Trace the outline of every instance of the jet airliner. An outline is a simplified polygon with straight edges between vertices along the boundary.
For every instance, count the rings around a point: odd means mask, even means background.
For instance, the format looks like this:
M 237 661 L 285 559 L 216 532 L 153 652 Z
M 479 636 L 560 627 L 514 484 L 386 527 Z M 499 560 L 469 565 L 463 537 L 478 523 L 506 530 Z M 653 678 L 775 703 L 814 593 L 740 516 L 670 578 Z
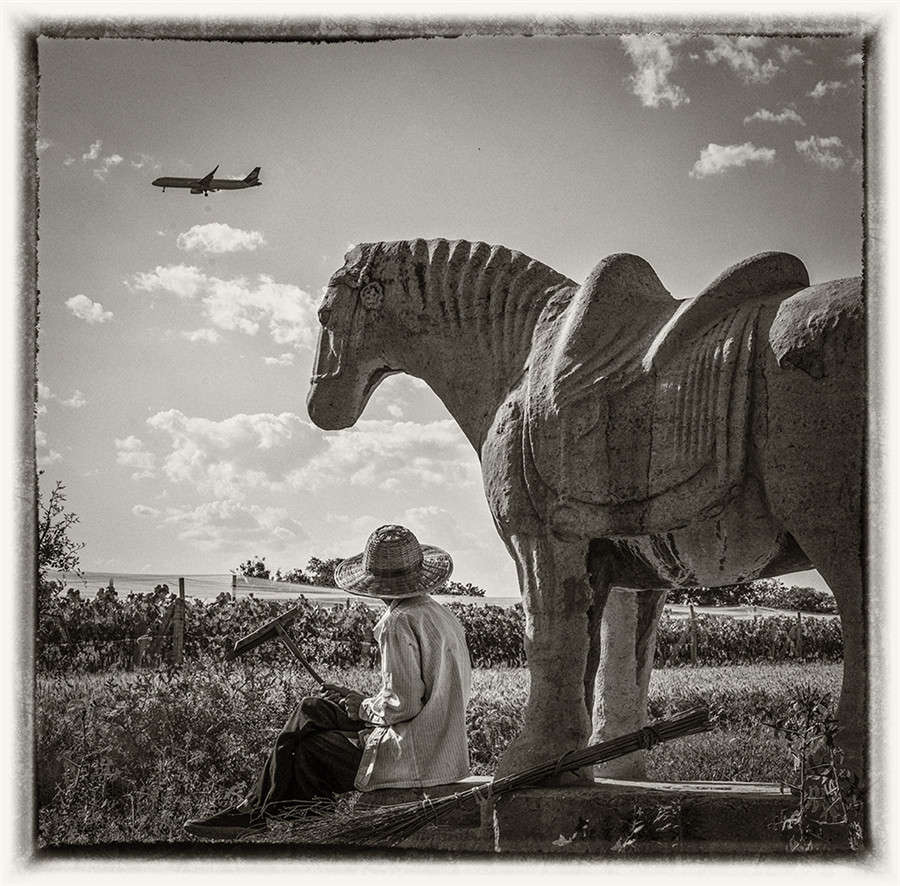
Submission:
M 262 185 L 258 178 L 261 167 L 256 167 L 243 179 L 218 179 L 214 177 L 219 165 L 207 175 L 198 179 L 182 177 L 159 177 L 153 181 L 152 185 L 161 187 L 164 193 L 167 188 L 189 188 L 191 194 L 207 196 L 211 192 L 222 190 L 242 189 Z

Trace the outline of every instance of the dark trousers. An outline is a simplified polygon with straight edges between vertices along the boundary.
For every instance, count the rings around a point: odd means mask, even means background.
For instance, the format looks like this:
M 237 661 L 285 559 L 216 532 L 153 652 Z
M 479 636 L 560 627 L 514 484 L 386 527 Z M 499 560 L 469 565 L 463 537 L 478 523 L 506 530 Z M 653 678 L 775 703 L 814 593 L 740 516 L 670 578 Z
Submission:
M 319 799 L 331 799 L 336 794 L 352 790 L 363 751 L 351 741 L 365 724 L 351 720 L 340 706 L 323 698 L 314 696 L 303 698 L 280 732 L 265 764 L 247 798 L 252 808 L 261 813 L 274 813 L 281 809 Z

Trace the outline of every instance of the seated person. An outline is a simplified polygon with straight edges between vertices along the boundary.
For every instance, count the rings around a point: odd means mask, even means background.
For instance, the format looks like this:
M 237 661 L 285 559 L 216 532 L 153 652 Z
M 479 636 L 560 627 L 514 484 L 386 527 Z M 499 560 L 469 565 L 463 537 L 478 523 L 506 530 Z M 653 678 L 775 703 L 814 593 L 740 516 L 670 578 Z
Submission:
M 286 723 L 251 791 L 241 804 L 205 819 L 190 819 L 183 827 L 197 837 L 231 838 L 266 830 L 266 815 L 352 790 L 368 791 L 392 787 L 423 787 L 456 781 L 470 774 L 465 715 L 471 680 L 470 660 L 461 624 L 450 611 L 427 595 L 442 588 L 453 570 L 450 555 L 434 546 L 421 546 L 413 533 L 401 526 L 387 524 L 371 533 L 364 552 L 341 563 L 334 572 L 337 586 L 356 595 L 380 598 L 388 607 L 373 629 L 381 654 L 382 688 L 370 698 L 348 687 L 326 684 L 320 696 L 303 698 Z

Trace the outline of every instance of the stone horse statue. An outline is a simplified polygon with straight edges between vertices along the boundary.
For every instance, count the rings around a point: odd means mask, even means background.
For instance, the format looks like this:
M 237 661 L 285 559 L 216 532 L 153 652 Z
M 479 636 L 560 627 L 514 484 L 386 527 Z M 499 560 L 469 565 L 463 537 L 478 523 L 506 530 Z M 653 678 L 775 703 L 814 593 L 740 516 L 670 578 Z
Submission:
M 731 267 L 697 296 L 680 302 L 670 295 L 646 260 L 622 253 L 603 259 L 581 286 L 522 253 L 476 241 L 418 240 L 357 245 L 331 279 L 319 311 L 320 335 L 307 410 L 322 429 L 350 428 L 383 378 L 402 371 L 424 380 L 443 401 L 480 457 L 486 494 L 497 530 L 516 564 L 526 617 L 525 645 L 531 678 L 524 728 L 500 759 L 500 776 L 644 724 L 656 625 L 668 587 L 724 585 L 816 567 L 834 592 L 842 620 L 845 670 L 839 707 L 840 735 L 850 765 L 862 772 L 866 721 L 866 630 L 862 571 L 863 455 L 866 422 L 864 301 L 859 278 L 811 285 L 802 261 L 785 253 L 763 253 Z M 636 601 L 630 608 L 619 599 L 615 617 L 603 611 L 619 594 Z

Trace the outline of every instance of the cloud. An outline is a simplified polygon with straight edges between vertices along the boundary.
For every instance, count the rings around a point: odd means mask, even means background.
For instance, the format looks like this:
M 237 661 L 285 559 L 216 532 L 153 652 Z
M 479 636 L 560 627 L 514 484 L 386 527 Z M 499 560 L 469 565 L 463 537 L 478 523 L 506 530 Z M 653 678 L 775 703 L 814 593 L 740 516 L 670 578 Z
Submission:
M 708 63 L 715 65 L 722 61 L 746 84 L 759 84 L 769 82 L 781 69 L 771 58 L 764 61 L 756 54 L 755 50 L 763 48 L 768 42 L 761 37 L 747 36 L 729 37 L 717 35 L 707 38 L 713 43 L 713 49 L 704 51 Z
M 158 517 L 161 512 L 157 509 L 153 507 L 140 504 L 137 504 L 132 507 L 131 511 L 135 516 L 144 517 Z
M 237 330 L 249 335 L 255 335 L 263 324 L 267 324 L 270 336 L 277 344 L 313 348 L 318 330 L 316 315 L 317 301 L 308 293 L 294 285 L 277 283 L 268 275 L 260 274 L 254 284 L 242 277 L 227 280 L 207 275 L 194 266 L 176 265 L 167 267 L 158 266 L 153 272 L 135 274 L 126 284 L 135 290 L 171 292 L 183 298 L 200 297 L 204 314 L 208 321 L 218 328 L 230 331 Z
M 824 97 L 830 93 L 835 93 L 840 90 L 848 88 L 848 83 L 840 81 L 821 81 L 820 79 L 812 90 L 807 95 L 817 101 Z
M 177 527 L 179 539 L 191 542 L 201 548 L 212 550 L 236 550 L 245 553 L 250 545 L 264 546 L 271 551 L 280 551 L 308 536 L 303 527 L 297 520 L 290 517 L 284 508 L 248 505 L 232 500 L 217 500 L 207 502 L 193 508 L 168 508 L 163 522 Z
M 219 421 L 186 415 L 178 410 L 172 409 L 147 418 L 147 425 L 155 431 L 167 435 L 168 452 L 163 459 L 162 469 L 170 481 L 189 484 L 203 494 L 240 499 L 251 489 L 278 490 L 287 488 L 288 475 L 323 448 L 323 433 L 309 422 L 292 413 L 238 414 Z
M 408 486 L 422 486 L 452 488 L 480 482 L 480 472 L 476 456 L 454 420 L 448 419 L 426 423 L 400 422 L 389 420 L 361 420 L 352 428 L 324 437 L 325 449 L 289 477 L 291 484 L 298 488 L 316 488 L 332 483 L 345 483 L 390 491 L 400 490 Z
M 114 444 L 117 452 L 116 457 L 117 464 L 137 470 L 132 475 L 132 479 L 141 479 L 155 476 L 156 470 L 156 458 L 154 454 L 146 450 L 142 441 L 138 438 L 132 435 L 122 439 L 114 438 Z
M 104 310 L 102 304 L 98 302 L 94 302 L 86 296 L 82 294 L 78 294 L 65 301 L 66 305 L 76 317 L 90 324 L 107 322 L 114 316 L 112 312 Z
M 35 439 L 36 459 L 39 467 L 46 467 L 62 460 L 61 454 L 49 447 L 48 439 L 46 433 L 40 429 L 35 429 Z
M 403 417 L 403 410 L 401 406 L 395 403 L 389 403 L 386 408 L 389 414 L 393 417 L 399 419 Z
M 101 181 L 105 181 L 109 171 L 123 162 L 123 158 L 119 154 L 114 154 L 102 158 L 101 162 L 101 166 L 93 170 L 93 175 Z
M 181 336 L 192 343 L 201 342 L 212 344 L 216 343 L 221 340 L 221 336 L 216 330 L 208 328 L 201 328 L 191 331 L 182 331 Z
M 863 60 L 862 52 L 854 52 L 846 56 L 844 60 L 845 67 L 861 67 Z
M 265 357 L 264 362 L 268 365 L 288 366 L 293 365 L 295 356 L 293 352 L 286 352 L 277 357 Z
M 798 48 L 787 44 L 783 44 L 777 48 L 777 53 L 782 62 L 786 64 L 796 58 L 804 58 L 804 53 Z
M 92 170 L 94 177 L 101 181 L 105 182 L 110 170 L 124 163 L 124 158 L 117 153 L 101 156 L 102 140 L 98 139 L 90 145 L 88 151 L 82 154 L 81 159 L 83 163 L 100 161 L 100 165 Z M 64 161 L 64 165 L 69 166 L 75 162 L 74 157 L 67 157 Z
M 50 140 L 43 137 L 39 137 L 36 141 L 36 153 L 40 155 L 55 143 Z
M 151 470 L 156 463 L 169 481 L 191 487 L 202 495 L 239 502 L 246 501 L 251 494 L 264 492 L 293 494 L 329 488 L 365 487 L 387 491 L 415 491 L 440 489 L 450 492 L 464 486 L 481 486 L 480 471 L 476 455 L 455 422 L 449 419 L 427 423 L 361 420 L 353 428 L 337 432 L 324 432 L 294 413 L 238 414 L 219 420 L 187 415 L 175 408 L 151 416 L 146 423 L 162 445 L 153 447 L 158 458 L 139 463 L 137 453 L 145 453 L 145 446 L 135 437 L 116 443 L 127 464 Z
M 140 152 L 137 160 L 132 159 L 130 162 L 131 167 L 138 170 L 146 168 L 158 169 L 161 168 L 161 164 L 155 158 L 150 155 Z
M 79 409 L 86 405 L 87 401 L 84 395 L 80 390 L 76 389 L 73 394 L 69 399 L 62 401 L 63 405 L 67 406 L 73 409 Z
M 68 167 L 72 165 L 76 162 L 76 158 L 72 156 L 68 156 L 63 160 L 63 165 Z
M 219 254 L 243 250 L 252 251 L 266 244 L 263 235 L 257 231 L 247 231 L 237 228 L 233 228 L 226 224 L 213 222 L 203 225 L 194 225 L 189 230 L 178 235 L 176 242 L 177 247 L 184 251 L 201 251 L 205 253 Z
M 844 150 L 843 142 L 838 136 L 822 137 L 814 135 L 803 141 L 795 140 L 795 147 L 798 153 L 806 159 L 824 169 L 836 171 L 845 165 L 845 158 L 841 155 Z
M 196 267 L 179 264 L 166 267 L 158 265 L 153 272 L 140 272 L 134 275 L 131 281 L 125 281 L 130 288 L 149 292 L 160 291 L 166 291 L 176 295 L 181 298 L 188 299 L 195 297 L 206 284 L 207 279 L 205 274 Z
M 62 400 L 58 395 L 52 392 L 49 386 L 40 381 L 37 381 L 38 405 L 36 411 L 38 415 L 45 414 L 47 410 L 44 404 L 50 401 L 57 401 L 70 408 L 79 409 L 86 405 L 87 401 L 84 395 L 80 390 L 76 389 L 70 398 L 66 400 Z
M 678 57 L 671 50 L 681 42 L 681 38 L 662 35 L 629 35 L 620 37 L 621 44 L 637 70 L 626 79 L 635 94 L 639 97 L 643 106 L 657 108 L 663 103 L 667 103 L 673 108 L 690 102 L 689 97 L 681 87 L 670 82 L 669 78 L 678 63 Z
M 743 121 L 745 125 L 754 121 L 769 122 L 780 124 L 792 122 L 802 126 L 806 125 L 802 117 L 793 108 L 785 107 L 781 111 L 776 113 L 763 108 L 758 109 L 751 115 L 745 117 Z
M 692 178 L 704 178 L 710 176 L 723 174 L 726 169 L 734 167 L 743 167 L 750 163 L 756 162 L 771 166 L 776 154 L 775 148 L 757 147 L 752 142 L 747 142 L 741 145 L 730 145 L 724 146 L 712 143 L 702 150 L 700 158 L 694 165 L 689 174 Z
M 88 151 L 82 155 L 82 161 L 85 162 L 97 160 L 100 155 L 102 144 L 102 140 L 97 140 L 96 142 L 92 143 Z

